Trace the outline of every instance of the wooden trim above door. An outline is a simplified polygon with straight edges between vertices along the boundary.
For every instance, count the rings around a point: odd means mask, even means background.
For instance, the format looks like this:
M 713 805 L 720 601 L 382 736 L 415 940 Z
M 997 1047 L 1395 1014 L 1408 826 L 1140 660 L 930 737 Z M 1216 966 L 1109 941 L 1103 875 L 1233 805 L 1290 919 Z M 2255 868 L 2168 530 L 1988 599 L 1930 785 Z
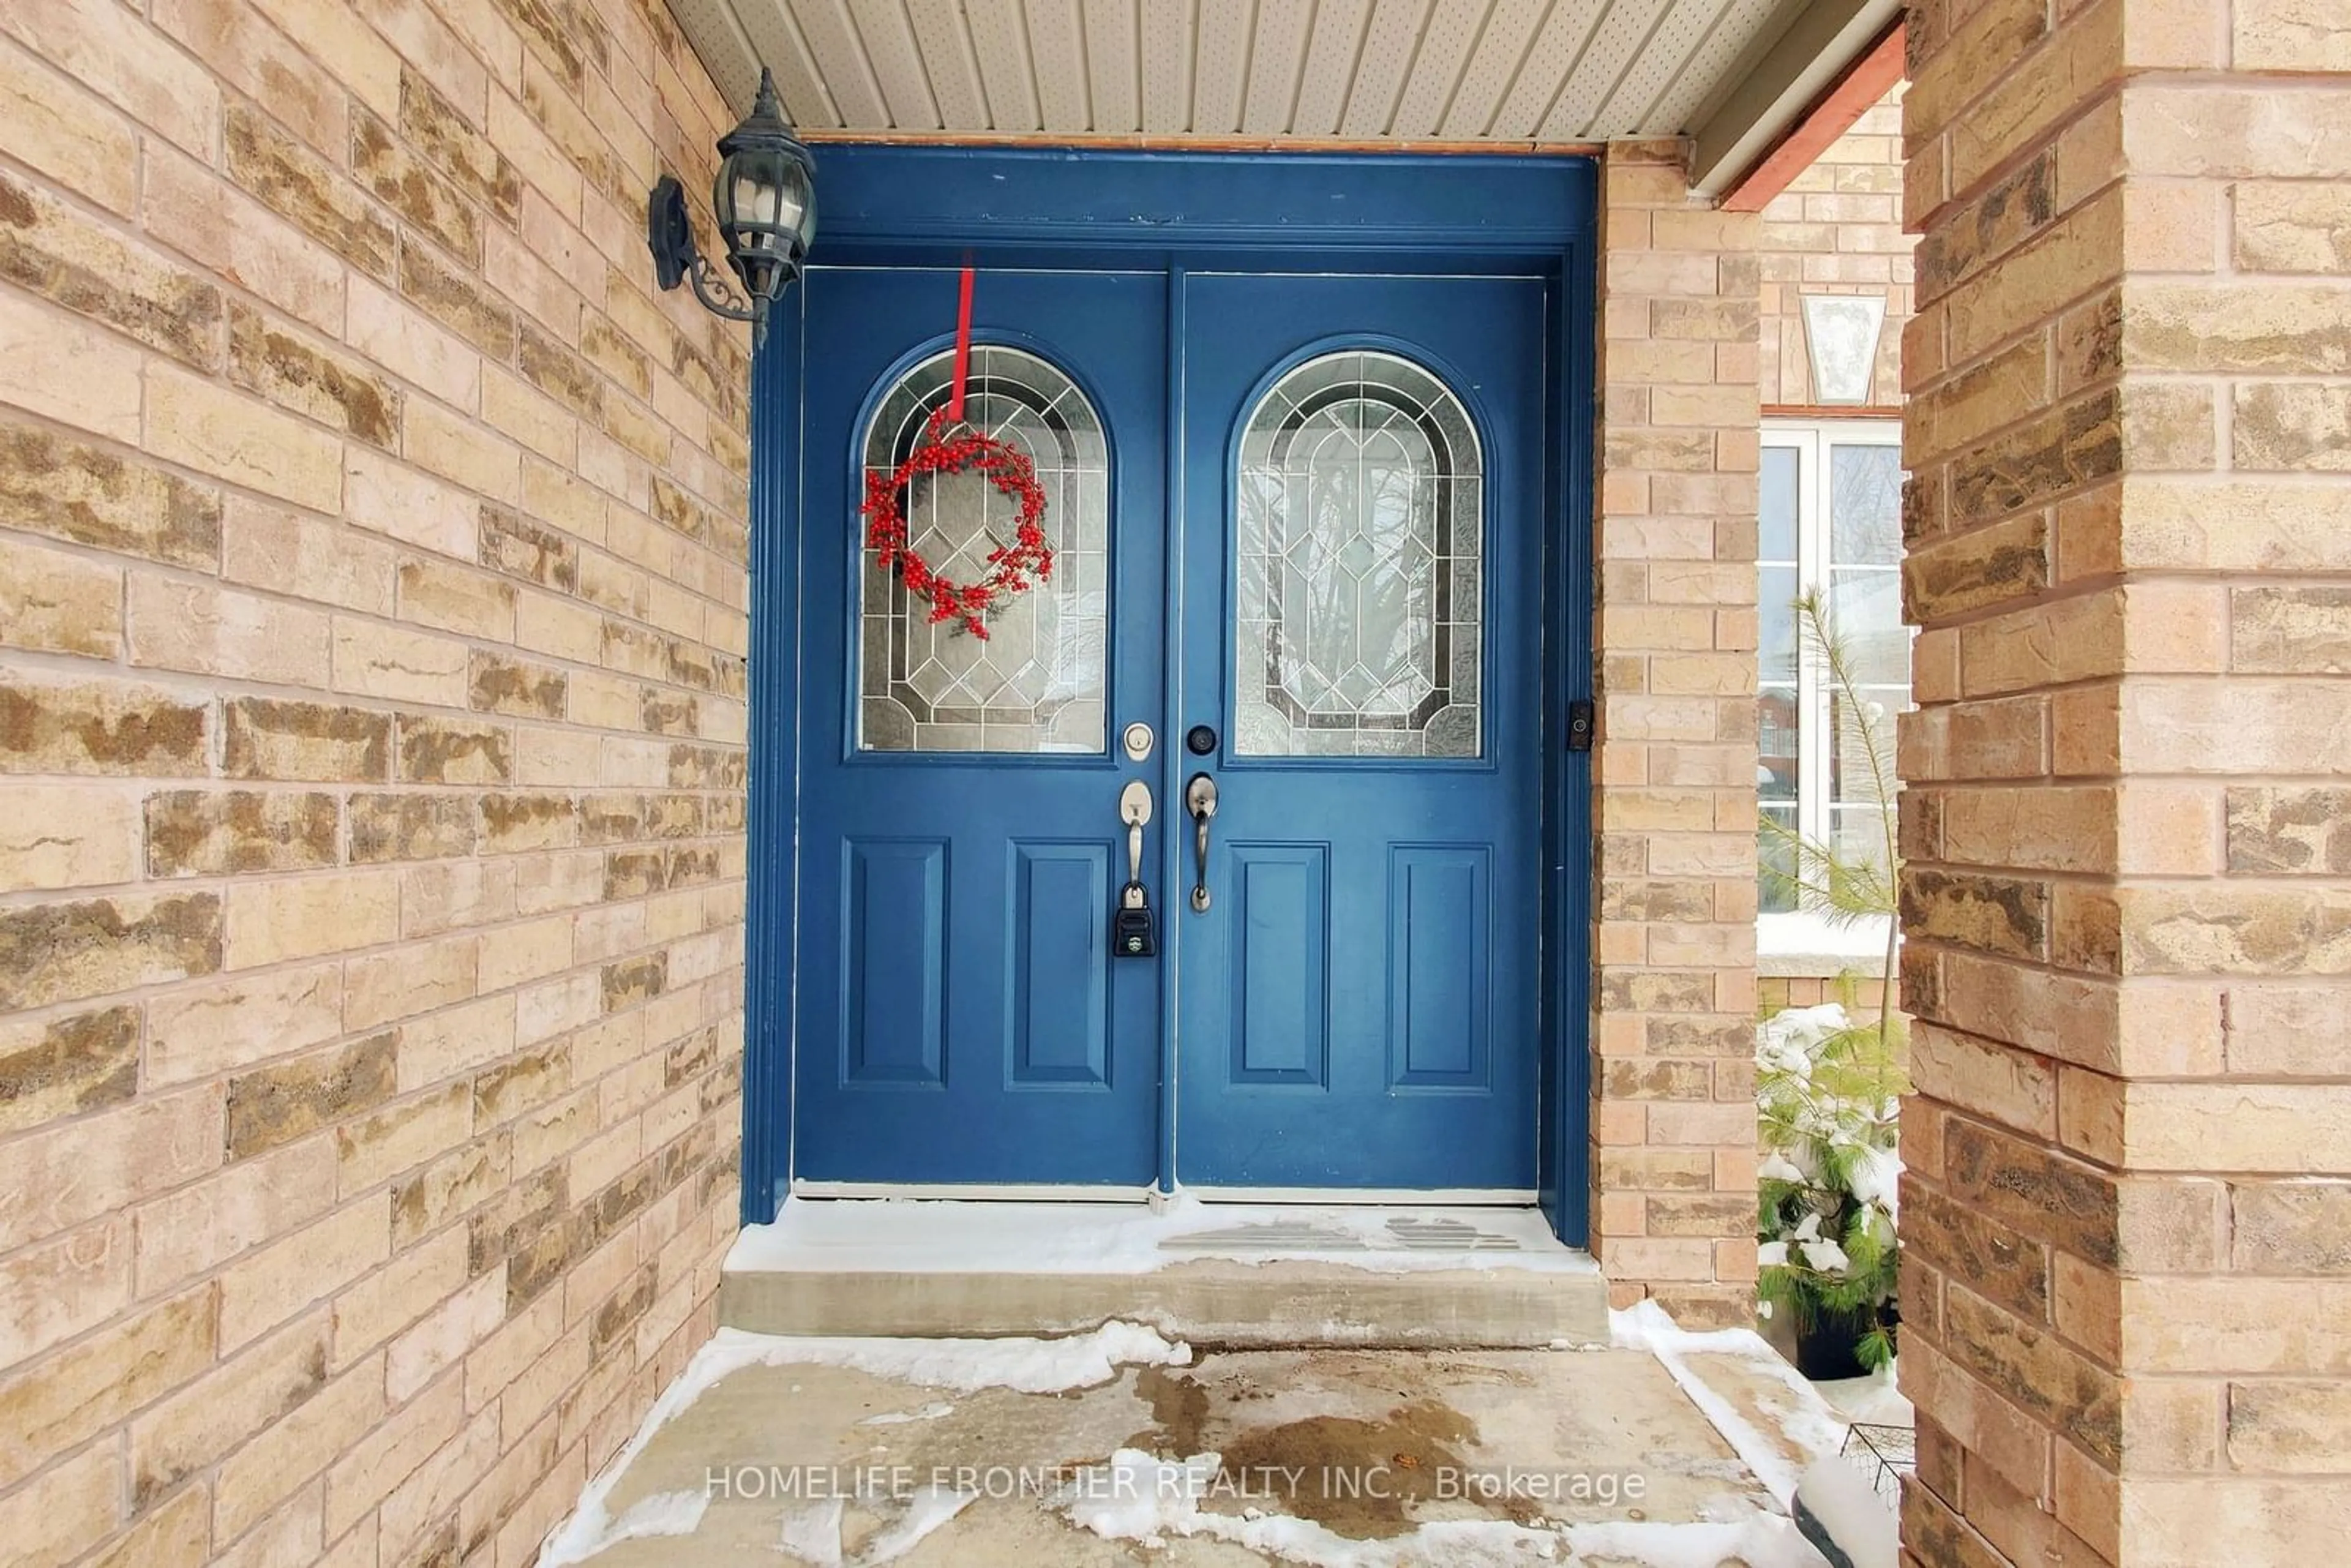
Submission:
M 1597 141 L 1506 141 L 1448 140 L 1404 141 L 1364 138 L 1222 135 L 1078 134 L 1042 132 L 886 131 L 802 129 L 796 133 L 810 146 L 852 144 L 995 148 L 1039 148 L 1086 152 L 1161 152 L 1228 153 L 1361 153 L 1388 156 L 1602 156 L 1607 144 Z
M 859 140 L 826 142 L 818 154 L 822 225 L 810 264 L 930 247 L 959 255 L 976 246 L 998 256 L 1027 246 L 1158 255 L 1218 246 L 1258 251 L 1555 256 L 1593 232 L 1599 165 L 1590 156 L 1331 151 L 1205 152 L 1195 146 L 1159 151 L 1105 145 L 1071 156 L 1070 143 Z

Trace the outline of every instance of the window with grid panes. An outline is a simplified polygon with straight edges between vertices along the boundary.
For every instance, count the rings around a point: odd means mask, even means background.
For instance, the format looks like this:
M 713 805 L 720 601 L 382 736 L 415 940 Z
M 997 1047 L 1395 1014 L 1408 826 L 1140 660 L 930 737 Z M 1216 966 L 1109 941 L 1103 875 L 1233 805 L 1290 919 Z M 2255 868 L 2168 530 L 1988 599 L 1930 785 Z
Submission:
M 1896 714 L 1909 706 L 1909 631 L 1901 621 L 1900 437 L 1898 421 L 1767 422 L 1762 430 L 1759 496 L 1760 713 L 1759 797 L 1764 815 L 1807 838 L 1835 844 L 1844 855 L 1883 860 L 1894 781 L 1876 778 L 1860 737 L 1864 726 L 1877 734 L 1890 770 Z M 1789 890 L 1767 877 L 1761 892 L 1764 951 L 1851 946 L 1858 953 L 1884 941 L 1883 928 L 1837 938 L 1799 910 Z M 1797 601 L 1813 591 L 1827 604 L 1831 625 L 1850 648 L 1853 688 L 1850 700 L 1808 641 Z M 1792 870 L 1786 842 L 1766 833 L 1761 853 Z

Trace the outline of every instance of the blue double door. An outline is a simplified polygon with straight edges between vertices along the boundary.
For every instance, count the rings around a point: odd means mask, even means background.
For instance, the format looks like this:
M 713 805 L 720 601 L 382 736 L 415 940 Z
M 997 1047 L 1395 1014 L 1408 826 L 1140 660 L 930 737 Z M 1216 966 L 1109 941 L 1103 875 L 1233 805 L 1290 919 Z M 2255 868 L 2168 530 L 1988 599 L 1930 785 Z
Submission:
M 1029 452 L 1045 492 L 1053 576 L 972 632 L 932 621 L 865 548 L 858 510 L 872 483 L 911 454 L 952 385 L 953 268 L 866 266 L 808 273 L 799 432 L 803 541 L 792 1173 L 805 1191 L 909 1184 L 995 1191 L 1081 1187 L 1531 1192 L 1536 1182 L 1541 1004 L 1543 568 L 1554 286 L 1537 277 L 987 268 L 978 274 L 965 420 Z M 903 492 L 911 538 L 933 568 L 967 579 L 1011 538 L 1010 502 L 969 476 L 913 480 Z M 1131 956 L 1113 940 L 1133 882 L 1148 905 L 1152 952 Z M 1149 797 L 1134 874 L 1126 809 Z

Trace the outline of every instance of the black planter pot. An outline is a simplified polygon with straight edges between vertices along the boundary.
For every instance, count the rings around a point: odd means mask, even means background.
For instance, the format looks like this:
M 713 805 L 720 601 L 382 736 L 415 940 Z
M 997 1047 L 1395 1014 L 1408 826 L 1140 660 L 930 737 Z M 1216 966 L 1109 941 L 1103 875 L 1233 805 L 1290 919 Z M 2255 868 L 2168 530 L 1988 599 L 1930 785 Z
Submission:
M 1799 1333 L 1796 1339 L 1796 1366 L 1802 1375 L 1814 1382 L 1835 1381 L 1865 1376 L 1870 1371 L 1857 1358 L 1858 1343 L 1871 1331 L 1871 1318 L 1865 1313 L 1839 1314 L 1823 1312 L 1818 1315 L 1809 1329 Z M 1890 1305 L 1879 1312 L 1878 1318 L 1891 1338 L 1897 1333 L 1898 1315 Z

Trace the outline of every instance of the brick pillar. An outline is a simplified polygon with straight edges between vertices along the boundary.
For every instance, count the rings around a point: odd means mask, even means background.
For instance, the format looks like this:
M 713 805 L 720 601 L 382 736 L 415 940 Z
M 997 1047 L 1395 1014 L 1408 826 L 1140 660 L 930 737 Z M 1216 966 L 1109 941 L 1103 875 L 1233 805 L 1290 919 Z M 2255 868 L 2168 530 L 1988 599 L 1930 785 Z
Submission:
M 1756 903 L 1756 479 L 1759 419 L 1757 218 L 1694 206 L 1686 188 L 1678 142 L 1613 144 L 1604 165 L 1597 640 L 1600 717 L 1596 766 L 1592 1247 L 1622 1304 L 1650 1294 L 1687 1322 L 1751 1323 L 1755 1272 L 1754 952 Z
M 1908 600 L 1920 710 L 1902 730 L 1905 982 L 1918 1095 L 1906 1109 L 1902 1377 L 1919 1409 L 1920 1467 L 1904 1510 L 1911 1564 L 2286 1564 L 2333 1561 L 2351 1524 L 2351 9 L 2304 0 L 1925 0 L 1912 10 L 1906 133 L 1921 309 L 1907 339 Z

